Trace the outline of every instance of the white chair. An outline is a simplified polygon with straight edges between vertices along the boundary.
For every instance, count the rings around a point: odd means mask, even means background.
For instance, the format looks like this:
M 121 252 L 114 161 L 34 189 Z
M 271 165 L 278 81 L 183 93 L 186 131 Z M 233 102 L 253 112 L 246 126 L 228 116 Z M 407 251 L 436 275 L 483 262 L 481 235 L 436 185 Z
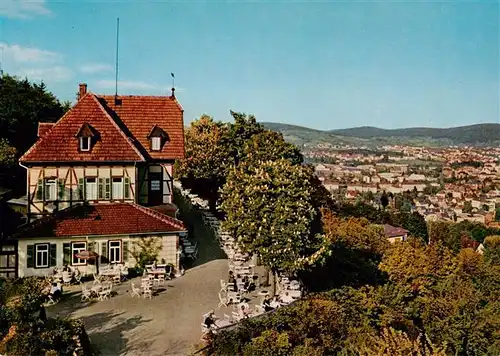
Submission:
M 219 292 L 219 303 L 217 308 L 219 308 L 223 306 L 227 307 L 228 305 L 228 301 L 226 297 L 222 296 L 221 292 Z
M 141 292 L 140 288 L 135 287 L 135 285 L 132 281 L 131 284 L 131 295 L 132 297 L 136 296 L 139 297 L 141 296 Z
M 64 271 L 63 271 L 62 275 L 63 283 L 68 285 L 71 284 L 72 280 L 72 276 L 70 272 Z
M 163 285 L 165 282 L 165 274 L 161 274 L 159 275 L 158 276 L 157 281 L 158 285 Z
M 112 278 L 113 284 L 117 284 L 116 285 L 121 283 L 121 279 L 120 274 L 116 274 L 118 275 L 114 275 Z
M 232 313 L 233 320 L 238 321 L 240 321 L 242 318 L 240 314 L 238 312 L 234 311 Z
M 144 285 L 143 288 L 143 295 L 144 299 L 149 297 L 150 300 L 152 297 L 152 290 L 150 285 Z
M 227 283 L 222 279 L 220 279 L 221 291 L 224 290 L 222 291 L 227 291 Z
M 80 282 L 81 286 L 82 293 L 81 298 L 82 301 L 90 301 L 92 297 L 92 291 L 86 288 L 85 284 L 84 284 Z
M 113 284 L 111 283 L 106 283 L 103 287 L 103 288 L 99 293 L 98 300 L 102 301 L 109 298 L 111 294 Z

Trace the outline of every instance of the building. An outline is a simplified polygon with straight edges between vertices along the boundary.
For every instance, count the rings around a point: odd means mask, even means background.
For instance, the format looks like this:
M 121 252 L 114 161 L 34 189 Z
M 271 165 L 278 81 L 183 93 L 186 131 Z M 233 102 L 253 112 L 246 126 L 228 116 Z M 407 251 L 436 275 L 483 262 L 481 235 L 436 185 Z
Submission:
M 92 270 L 75 257 L 75 253 L 86 249 L 98 252 L 102 263 L 124 262 L 130 266 L 136 263 L 129 257 L 141 237 L 155 238 L 161 246 L 160 257 L 178 268 L 179 234 L 186 232 L 182 222 L 160 212 L 171 210 L 173 187 L 173 167 L 175 160 L 184 158 L 184 135 L 183 110 L 175 97 L 173 88 L 171 96 L 111 96 L 97 95 L 87 91 L 87 84 L 80 84 L 77 103 L 56 123 L 39 123 L 38 140 L 20 159 L 20 163 L 27 171 L 27 212 L 29 224 L 17 233 L 17 269 L 20 276 L 49 274 L 51 267 L 59 267 L 66 263 L 87 273 Z
M 100 96 L 87 92 L 86 84 L 81 84 L 79 90 L 79 99 L 75 106 L 71 109 L 55 124 L 40 123 L 38 134 L 40 139 L 20 158 L 20 164 L 27 169 L 28 179 L 28 215 L 31 220 L 83 202 L 98 203 L 128 202 L 149 206 L 155 206 L 171 203 L 173 165 L 175 160 L 184 157 L 183 110 L 174 95 L 168 96 Z
M 384 224 L 384 231 L 385 235 L 389 241 L 389 242 L 393 243 L 397 241 L 405 241 L 407 238 L 408 234 L 408 230 L 406 230 L 402 228 L 392 226 L 388 224 Z
M 171 264 L 177 269 L 180 265 L 179 258 L 179 234 L 187 232 L 183 224 L 178 220 L 134 203 L 117 203 L 113 204 L 77 205 L 39 219 L 24 227 L 17 233 L 18 247 L 18 276 L 44 276 L 50 273 L 54 267 L 62 268 L 65 264 L 79 270 L 83 274 L 91 274 L 96 272 L 96 265 L 75 256 L 82 251 L 96 251 L 99 255 L 98 264 L 122 263 L 129 267 L 134 267 L 137 262 L 135 258 L 140 252 L 137 241 L 142 239 L 145 243 L 149 243 L 159 250 L 158 255 L 159 262 Z

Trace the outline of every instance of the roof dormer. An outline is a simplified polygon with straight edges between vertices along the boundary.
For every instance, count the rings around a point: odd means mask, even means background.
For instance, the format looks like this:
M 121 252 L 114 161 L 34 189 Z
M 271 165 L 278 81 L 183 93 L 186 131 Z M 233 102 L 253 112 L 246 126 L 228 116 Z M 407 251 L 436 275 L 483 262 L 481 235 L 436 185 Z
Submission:
M 84 123 L 80 128 L 76 135 L 76 136 L 78 140 L 78 145 L 79 151 L 84 152 L 90 152 L 92 148 L 96 141 L 97 135 L 96 131 L 94 130 L 90 124 L 86 123 Z
M 168 134 L 161 128 L 157 125 L 154 125 L 150 132 L 148 136 L 148 139 L 150 143 L 150 150 L 153 151 L 160 151 L 163 147 L 169 140 Z

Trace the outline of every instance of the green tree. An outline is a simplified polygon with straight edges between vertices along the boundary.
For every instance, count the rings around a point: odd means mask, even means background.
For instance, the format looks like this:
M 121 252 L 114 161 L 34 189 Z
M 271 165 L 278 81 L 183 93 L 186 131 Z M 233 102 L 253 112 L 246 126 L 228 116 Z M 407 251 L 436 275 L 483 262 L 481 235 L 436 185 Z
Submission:
M 14 166 L 16 163 L 17 151 L 15 147 L 10 146 L 8 140 L 6 139 L 0 139 L 0 166 L 7 168 Z
M 304 160 L 300 150 L 294 145 L 285 141 L 282 134 L 271 130 L 265 130 L 255 134 L 248 139 L 244 144 L 242 159 L 251 163 L 256 164 L 260 161 L 274 160 L 283 158 L 288 160 L 293 164 L 301 164 Z
M 500 235 L 493 235 L 485 238 L 484 243 L 485 250 L 484 253 L 484 258 L 492 264 L 500 266 Z
M 246 143 L 255 135 L 263 132 L 264 128 L 261 124 L 257 123 L 255 116 L 231 111 L 229 112 L 234 119 L 234 123 L 230 124 L 228 134 L 224 141 L 225 146 L 228 147 L 235 166 L 237 166 L 245 155 L 244 148 Z
M 280 159 L 279 160 L 262 162 L 257 166 L 243 162 L 231 172 L 222 190 L 222 208 L 226 214 L 226 219 L 223 223 L 223 228 L 231 232 L 237 239 L 237 243 L 245 251 L 258 254 L 264 264 L 273 271 L 293 271 L 297 269 L 297 261 L 310 254 L 318 240 L 312 231 L 313 222 L 317 215 L 313 203 L 313 187 L 311 183 L 309 170 L 299 165 L 292 165 L 288 160 Z
M 218 198 L 218 192 L 225 182 L 229 167 L 233 164 L 229 148 L 227 144 L 228 127 L 222 123 L 215 121 L 207 115 L 202 115 L 199 119 L 192 122 L 185 133 L 185 159 L 176 162 L 175 173 L 176 177 L 181 180 L 185 188 L 191 189 L 196 193 L 208 200 L 213 208 Z
M 1 79 L 0 88 L 0 138 L 6 139 L 21 153 L 25 152 L 37 139 L 37 133 L 38 123 L 42 121 L 49 122 L 54 122 L 60 118 L 64 112 L 64 108 L 54 95 L 48 92 L 44 83 L 38 84 L 29 82 L 27 78 L 22 80 L 4 73 Z

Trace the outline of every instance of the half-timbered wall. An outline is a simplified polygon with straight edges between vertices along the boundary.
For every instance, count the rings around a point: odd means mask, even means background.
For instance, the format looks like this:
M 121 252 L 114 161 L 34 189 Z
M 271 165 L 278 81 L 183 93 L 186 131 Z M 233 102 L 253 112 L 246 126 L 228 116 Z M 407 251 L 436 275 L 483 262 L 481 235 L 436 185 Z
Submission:
M 30 167 L 28 170 L 28 213 L 32 216 L 39 215 L 66 208 L 72 205 L 86 201 L 90 203 L 131 202 L 135 202 L 136 190 L 136 175 L 134 166 L 80 166 L 76 167 L 66 166 L 58 167 Z M 86 193 L 87 187 L 87 177 L 95 181 L 96 194 L 95 199 L 89 199 Z M 115 196 L 113 196 L 113 178 L 119 179 L 122 178 L 123 186 L 123 191 Z M 46 182 L 55 183 L 55 188 L 51 188 Z M 118 193 L 118 188 L 114 190 Z M 50 193 L 47 191 L 53 189 Z

